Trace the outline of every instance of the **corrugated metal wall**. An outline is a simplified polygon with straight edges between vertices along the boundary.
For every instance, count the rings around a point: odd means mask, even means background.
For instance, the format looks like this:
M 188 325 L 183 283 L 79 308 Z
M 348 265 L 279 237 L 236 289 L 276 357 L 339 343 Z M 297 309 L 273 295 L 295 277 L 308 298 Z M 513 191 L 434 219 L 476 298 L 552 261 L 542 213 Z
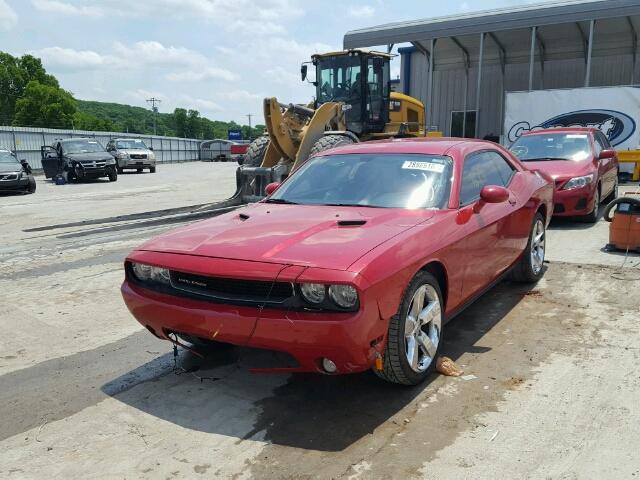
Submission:
M 26 159 L 33 168 L 41 170 L 40 147 L 44 145 L 50 145 L 57 139 L 77 137 L 89 137 L 97 139 L 104 147 L 111 138 L 141 138 L 150 147 L 154 149 L 157 162 L 174 162 L 195 161 L 200 159 L 199 146 L 202 141 L 197 139 L 187 139 L 181 138 L 130 134 L 114 132 L 97 132 L 74 130 L 42 129 L 37 128 L 0 126 L 0 149 L 15 150 L 19 159 Z
M 411 64 L 410 95 L 415 96 L 425 103 L 429 124 L 441 131 L 450 136 L 451 111 L 464 110 L 465 98 L 465 71 L 463 64 L 436 66 L 434 74 L 433 105 L 427 105 L 428 71 L 428 63 L 425 55 L 417 51 L 412 54 Z M 491 134 L 502 134 L 502 118 L 504 91 L 520 91 L 528 89 L 529 71 L 529 63 L 514 63 L 506 65 L 503 86 L 503 78 L 500 65 L 491 60 L 483 65 L 480 109 L 479 138 Z M 572 88 L 584 86 L 585 63 L 582 58 L 549 60 L 544 63 L 544 78 L 542 78 L 540 61 L 536 60 L 534 68 L 534 89 L 551 88 Z M 590 86 L 603 86 L 630 85 L 633 78 L 640 79 L 640 61 L 636 67 L 635 76 L 632 76 L 632 56 L 627 54 L 593 57 L 592 61 Z M 469 70 L 467 94 L 467 110 L 475 110 L 477 78 L 477 61 Z M 404 59 L 401 59 L 401 74 L 404 73 Z

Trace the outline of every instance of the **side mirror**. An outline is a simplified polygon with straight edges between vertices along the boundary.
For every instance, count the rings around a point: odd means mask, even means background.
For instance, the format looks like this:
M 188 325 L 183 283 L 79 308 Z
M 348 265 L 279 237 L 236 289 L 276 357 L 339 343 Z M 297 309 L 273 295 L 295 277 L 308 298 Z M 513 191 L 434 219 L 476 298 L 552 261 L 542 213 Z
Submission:
M 278 188 L 279 188 L 280 184 L 279 182 L 272 182 L 274 183 L 269 183 L 265 188 L 265 194 L 268 196 L 275 192 Z
M 304 65 L 301 65 L 301 80 L 304 81 L 306 80 L 307 76 L 307 71 L 308 67 L 306 64 L 302 64 Z
M 600 152 L 600 154 L 598 158 L 600 160 L 613 158 L 617 155 L 614 149 L 605 149 Z
M 508 200 L 510 195 L 508 190 L 505 187 L 493 185 L 488 185 L 483 187 L 480 193 L 480 198 L 474 206 L 474 212 L 478 213 L 485 204 L 494 203 L 492 204 L 502 203 Z
M 154 151 L 154 148 L 153 147 L 149 147 L 147 148 L 151 151 Z

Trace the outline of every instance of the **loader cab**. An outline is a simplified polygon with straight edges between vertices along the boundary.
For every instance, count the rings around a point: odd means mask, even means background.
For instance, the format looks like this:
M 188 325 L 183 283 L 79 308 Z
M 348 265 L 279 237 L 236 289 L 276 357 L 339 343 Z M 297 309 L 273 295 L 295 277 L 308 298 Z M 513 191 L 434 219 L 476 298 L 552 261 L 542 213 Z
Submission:
M 345 51 L 312 56 L 312 62 L 316 68 L 316 107 L 321 104 L 329 102 L 340 102 L 344 103 L 346 121 L 349 130 L 359 135 L 383 132 L 389 116 L 389 101 L 390 81 L 389 66 L 391 57 L 387 54 L 360 50 Z M 307 70 L 303 67 L 303 78 Z

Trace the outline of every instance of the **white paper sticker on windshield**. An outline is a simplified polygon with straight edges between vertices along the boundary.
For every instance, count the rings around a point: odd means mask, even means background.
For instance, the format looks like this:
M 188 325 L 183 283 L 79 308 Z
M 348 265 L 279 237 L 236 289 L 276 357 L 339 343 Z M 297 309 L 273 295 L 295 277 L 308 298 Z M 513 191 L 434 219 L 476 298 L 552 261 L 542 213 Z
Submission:
M 444 171 L 445 165 L 436 163 L 429 162 L 413 161 L 405 161 L 402 166 L 403 169 L 411 169 L 429 171 L 438 173 L 442 173 Z
M 86 143 L 93 144 L 97 144 L 97 141 L 89 141 Z
M 568 134 L 567 133 L 566 138 L 574 139 L 575 138 L 586 139 L 587 137 L 587 135 L 585 134 Z

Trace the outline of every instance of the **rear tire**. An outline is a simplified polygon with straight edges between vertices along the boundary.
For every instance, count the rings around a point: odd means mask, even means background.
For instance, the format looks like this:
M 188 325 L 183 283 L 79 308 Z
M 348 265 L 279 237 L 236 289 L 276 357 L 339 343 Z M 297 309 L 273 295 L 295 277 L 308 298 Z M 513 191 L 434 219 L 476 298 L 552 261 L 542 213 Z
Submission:
M 251 143 L 244 157 L 242 166 L 253 167 L 260 167 L 264 159 L 265 154 L 269 144 L 270 139 L 267 135 L 259 137 Z
M 340 135 L 332 134 L 324 136 L 315 142 L 310 151 L 310 157 L 328 149 L 336 148 L 340 146 L 344 146 L 349 145 L 356 143 L 353 139 L 345 135 Z
M 373 370 L 380 377 L 390 382 L 406 385 L 417 385 L 426 379 L 435 369 L 442 342 L 443 307 L 441 290 L 438 282 L 432 274 L 421 270 L 412 280 L 406 290 L 397 314 L 392 317 L 389 323 L 386 349 L 383 356 L 383 370 Z M 420 319 L 417 323 L 413 319 Z M 408 357 L 414 358 L 411 362 Z
M 546 226 L 544 216 L 538 211 L 534 217 L 528 242 L 524 252 L 518 263 L 511 272 L 511 279 L 517 282 L 526 283 L 534 283 L 540 280 L 544 273 L 544 258 L 546 250 Z

